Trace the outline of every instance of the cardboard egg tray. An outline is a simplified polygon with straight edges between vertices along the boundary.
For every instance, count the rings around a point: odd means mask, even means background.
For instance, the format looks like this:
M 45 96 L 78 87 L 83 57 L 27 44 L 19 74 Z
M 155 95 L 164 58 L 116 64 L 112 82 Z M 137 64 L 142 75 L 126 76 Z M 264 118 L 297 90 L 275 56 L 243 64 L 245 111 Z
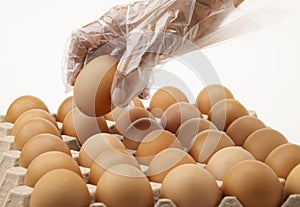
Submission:
M 24 179 L 27 169 L 18 166 L 19 157 L 21 152 L 13 149 L 14 136 L 11 136 L 12 123 L 5 122 L 5 116 L 0 115 L 0 207 L 30 207 L 30 198 L 33 188 L 27 186 L 23 184 Z M 95 202 L 96 185 L 88 184 L 87 182 L 90 169 L 80 166 L 80 169 L 90 194 L 90 207 L 106 207 L 105 203 Z M 159 193 L 161 184 L 152 182 L 150 182 L 153 191 L 155 204 L 154 207 L 177 207 L 170 199 L 159 198 Z M 73 158 L 77 161 L 79 153 L 80 146 L 76 138 L 65 135 L 62 135 L 62 140 L 69 146 Z M 236 197 L 231 196 L 227 196 L 222 198 L 221 202 L 219 203 L 218 207 L 243 207 Z M 282 207 L 300 207 L 300 194 L 295 194 L 288 197 L 282 205 Z M 222 188 L 222 181 L 216 181 L 220 189 Z M 142 171 L 146 173 L 147 166 L 141 166 Z M 279 179 L 284 188 L 285 179 Z M 113 127 L 113 122 L 108 122 L 109 127 Z M 62 123 L 58 122 L 58 125 L 61 131 Z M 198 163 L 200 167 L 205 167 L 205 164 Z M 256 115 L 255 112 L 249 112 L 253 115 Z M 130 150 L 133 154 L 134 151 Z

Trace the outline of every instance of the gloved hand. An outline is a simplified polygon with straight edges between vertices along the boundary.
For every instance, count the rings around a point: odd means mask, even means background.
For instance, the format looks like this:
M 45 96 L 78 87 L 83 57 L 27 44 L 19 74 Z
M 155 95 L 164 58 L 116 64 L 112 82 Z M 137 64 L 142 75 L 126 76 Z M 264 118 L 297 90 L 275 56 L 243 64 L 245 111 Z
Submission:
M 85 64 L 94 58 L 101 55 L 108 54 L 113 55 L 120 59 L 111 90 L 112 102 L 115 106 L 126 106 L 138 94 L 143 98 L 148 97 L 151 84 L 150 78 L 155 66 L 165 61 L 170 57 L 174 55 L 179 55 L 195 49 L 194 43 L 198 42 L 201 38 L 215 30 L 229 12 L 234 8 L 240 4 L 243 0 L 141 0 L 126 5 L 116 6 L 112 8 L 105 14 L 95 21 L 83 27 L 76 30 L 72 33 L 65 57 L 63 68 L 64 76 L 66 87 L 74 85 L 76 78 Z

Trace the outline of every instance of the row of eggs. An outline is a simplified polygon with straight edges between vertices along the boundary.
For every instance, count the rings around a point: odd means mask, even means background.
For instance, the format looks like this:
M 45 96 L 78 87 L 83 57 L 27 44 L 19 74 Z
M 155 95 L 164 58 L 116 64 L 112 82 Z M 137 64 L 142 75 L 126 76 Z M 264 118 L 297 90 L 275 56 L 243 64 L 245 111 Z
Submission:
M 103 202 L 109 206 L 153 206 L 153 193 L 149 181 L 162 183 L 160 197 L 171 198 L 177 206 L 217 206 L 223 194 L 236 196 L 244 206 L 278 206 L 282 201 L 283 196 L 278 178 L 286 178 L 285 196 L 299 192 L 300 184 L 296 182 L 299 178 L 300 149 L 298 145 L 292 144 L 279 132 L 268 127 L 256 117 L 250 116 L 245 107 L 236 100 L 228 89 L 220 85 L 209 85 L 198 94 L 196 105 L 188 103 L 187 98 L 179 89 L 172 87 L 163 87 L 153 94 L 149 107 L 145 108 L 139 99 L 133 100 L 132 106 L 126 109 L 118 108 L 112 109 L 109 101 L 101 102 L 110 104 L 106 106 L 93 103 L 98 107 L 95 111 L 102 116 L 87 116 L 92 107 L 87 101 L 91 99 L 78 98 L 79 80 L 74 89 L 74 97 L 70 97 L 63 101 L 57 112 L 56 120 L 51 117 L 45 104 L 40 100 L 31 96 L 24 96 L 17 99 L 10 105 L 6 115 L 6 121 L 15 123 L 11 134 L 15 136 L 14 149 L 21 150 L 20 165 L 28 169 L 24 183 L 35 187 L 31 199 L 31 206 L 87 206 L 89 202 L 87 190 L 78 170 L 78 164 L 71 159 L 70 152 L 63 142 L 56 121 L 62 121 L 62 134 L 76 137 L 81 145 L 78 160 L 79 165 L 91 168 L 89 182 L 97 186 L 96 200 Z M 223 180 L 222 192 L 217 186 L 216 180 Z M 140 168 L 140 164 L 148 166 L 144 175 Z M 107 120 L 115 122 L 112 130 L 107 125 Z M 206 163 L 206 169 L 199 167 L 196 163 Z M 115 134 L 120 134 L 124 137 L 121 142 Z M 134 150 L 134 155 L 127 150 Z M 104 114 L 101 109 L 107 109 Z
M 129 164 L 138 168 L 138 163 L 131 154 L 126 151 L 124 145 L 119 140 L 111 137 L 112 135 L 101 133 L 103 134 L 97 134 L 91 137 L 83 146 L 80 155 L 79 160 L 82 166 L 87 166 L 91 167 L 91 173 L 89 178 L 89 182 L 96 184 L 101 174 L 112 165 L 119 163 L 125 163 Z M 72 165 L 69 167 L 79 174 L 81 173 L 78 169 L 78 164 L 74 165 L 74 160 L 70 159 L 72 157 L 63 154 L 69 154 L 69 152 L 66 145 L 63 150 L 56 149 L 54 150 L 60 151 L 64 151 L 65 153 L 52 152 L 46 153 L 42 153 L 37 159 L 33 158 L 29 162 L 29 163 L 33 160 L 37 160 L 31 164 L 23 164 L 22 159 L 23 156 L 21 156 L 20 161 L 20 165 L 28 168 L 28 172 L 25 178 L 25 184 L 29 186 L 34 186 L 37 181 L 43 175 L 51 169 L 44 167 L 42 163 L 47 164 L 51 168 L 70 168 L 66 166 Z M 169 148 L 158 153 L 153 160 L 152 164 L 153 165 L 149 165 L 148 172 L 148 178 L 153 181 L 162 182 L 167 173 L 176 166 L 189 163 L 192 164 L 196 164 L 193 158 L 181 150 L 173 148 Z M 254 160 L 254 157 L 248 152 L 239 147 L 226 147 L 213 154 L 206 167 L 211 174 L 215 176 L 215 179 L 220 179 L 221 181 L 227 171 L 226 167 L 228 168 L 239 161 L 246 159 L 249 160 Z M 46 120 L 43 119 L 49 119 L 49 123 L 53 117 L 48 113 L 44 113 L 44 110 L 36 109 L 25 111 L 17 120 L 12 130 L 12 134 L 16 135 L 17 134 L 19 124 L 21 119 L 27 119 L 21 117 L 27 117 L 30 119 L 27 121 L 33 121 L 37 122 L 37 120 L 42 122 Z M 276 159 L 280 158 L 280 155 L 283 154 L 287 155 L 288 153 L 295 156 L 296 158 L 296 154 L 292 152 L 293 146 L 295 152 L 299 151 L 296 145 L 288 144 L 278 148 L 282 149 L 286 148 L 285 152 L 282 150 L 278 150 Z M 109 150 L 100 149 L 106 144 L 99 144 L 100 136 L 105 137 L 107 136 L 113 139 L 116 144 L 111 144 L 111 146 L 117 145 L 113 148 Z M 94 155 L 94 159 L 97 160 L 97 164 L 91 165 L 93 162 L 93 158 L 91 162 L 92 155 L 90 154 L 86 157 L 86 153 L 82 153 L 83 149 L 87 148 L 90 146 L 95 147 L 97 152 L 103 152 L 98 155 Z M 35 139 L 30 139 L 30 143 L 34 143 L 34 140 L 41 141 L 43 140 L 45 146 L 45 142 L 49 147 L 52 144 L 47 143 L 47 136 L 51 137 L 53 135 L 40 134 L 33 138 Z M 225 135 L 224 133 L 216 130 L 204 130 L 201 134 L 212 134 L 217 132 L 219 138 Z M 167 134 L 173 136 L 173 134 L 165 130 L 162 130 L 163 133 L 157 133 L 159 131 L 155 130 L 158 135 Z M 70 163 L 71 164 L 67 165 L 59 162 L 69 159 L 65 157 L 69 157 Z M 282 166 L 277 168 L 280 170 L 284 170 L 289 169 L 285 166 Z M 151 167 L 155 165 L 153 163 L 160 163 L 163 165 L 159 167 Z M 32 195 L 34 200 L 35 194 L 37 194 L 40 200 L 42 193 L 36 193 Z M 174 185 L 178 179 L 172 179 L 171 183 Z M 63 146 L 63 142 L 56 138 L 55 141 L 60 142 L 61 146 Z M 50 157 L 56 161 L 49 164 Z M 33 147 L 28 147 L 28 151 L 32 151 Z M 258 119 L 252 116 L 251 115 L 251 119 L 256 120 Z M 188 175 L 188 171 L 184 170 L 184 174 Z M 168 196 L 165 197 L 170 197 L 174 200 L 177 200 L 170 195 Z M 218 203 L 219 199 L 216 199 L 214 205 Z M 54 132 L 57 133 L 57 124 L 56 126 Z M 32 118 L 38 114 L 39 118 Z M 34 175 L 32 172 L 38 173 L 38 176 Z M 42 124 L 36 128 L 41 129 Z M 171 158 L 175 158 L 172 164 Z M 86 165 L 85 163 L 84 159 L 88 160 Z M 164 195 L 163 190 L 161 192 L 162 197 Z M 34 129 L 31 127 L 27 126 L 28 129 Z M 46 114 L 46 118 L 41 118 Z M 23 154 L 27 150 L 22 150 Z M 95 173 L 96 178 L 92 177 Z M 153 174 L 154 175 L 159 178 L 154 178 Z M 248 117 L 249 116 L 244 116 L 240 118 Z M 287 163 L 286 160 L 281 162 Z M 38 146 L 42 146 L 39 142 Z M 98 147 L 95 143 L 99 143 Z M 122 157 L 124 161 L 120 161 Z M 224 163 L 228 165 L 224 167 Z M 52 180 L 51 183 L 56 184 Z M 63 158 L 56 158 L 60 156 Z M 187 169 L 191 167 L 186 166 Z M 50 192 L 43 192 L 47 194 Z M 211 198 L 210 201 L 215 200 Z M 66 99 L 70 101 L 70 98 Z M 92 150 L 86 150 L 89 152 Z M 104 163 L 106 162 L 112 162 L 110 163 Z M 232 162 L 229 165 L 228 162 Z M 64 170 L 63 173 L 67 173 Z M 207 186 L 204 188 L 207 190 Z M 213 187 L 209 188 L 217 189 Z M 102 202 L 105 199 L 101 199 Z M 189 198 L 188 200 L 193 201 Z M 177 162 L 180 160 L 182 162 Z M 34 202 L 31 203 L 34 205 Z M 211 163 L 215 162 L 215 164 Z M 27 166 L 31 166 L 30 168 Z M 223 191 L 224 194 L 224 188 Z

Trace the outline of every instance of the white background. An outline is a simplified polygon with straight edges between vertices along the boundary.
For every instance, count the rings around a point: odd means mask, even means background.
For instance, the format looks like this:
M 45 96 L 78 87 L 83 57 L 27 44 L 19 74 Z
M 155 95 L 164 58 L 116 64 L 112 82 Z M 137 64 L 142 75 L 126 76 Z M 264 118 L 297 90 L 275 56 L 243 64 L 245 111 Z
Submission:
M 249 109 L 255 110 L 262 121 L 269 126 L 281 132 L 292 142 L 300 144 L 300 92 L 299 72 L 300 66 L 300 27 L 299 23 L 300 15 L 300 2 L 296 0 L 269 0 L 268 5 L 280 5 L 285 14 L 281 20 L 276 20 L 272 26 L 239 37 L 213 47 L 202 50 L 214 67 L 222 83 L 230 89 L 237 99 Z M 65 93 L 61 72 L 61 64 L 66 41 L 73 29 L 80 27 L 92 21 L 100 16 L 112 6 L 114 2 L 121 2 L 123 1 L 95 0 L 84 1 L 74 0 L 58 0 L 46 1 L 30 0 L 24 1 L 17 0 L 13 1 L 2 1 L 0 8 L 0 24 L 1 28 L 0 37 L 0 113 L 5 114 L 10 103 L 16 98 L 22 95 L 28 94 L 36 96 L 43 100 L 47 105 L 51 112 L 56 112 L 61 101 L 72 93 Z M 249 0 L 241 5 L 241 9 L 246 8 L 247 3 L 255 3 L 256 0 Z M 200 85 L 193 88 L 196 95 L 201 89 Z M 172 65 L 177 67 L 177 63 Z

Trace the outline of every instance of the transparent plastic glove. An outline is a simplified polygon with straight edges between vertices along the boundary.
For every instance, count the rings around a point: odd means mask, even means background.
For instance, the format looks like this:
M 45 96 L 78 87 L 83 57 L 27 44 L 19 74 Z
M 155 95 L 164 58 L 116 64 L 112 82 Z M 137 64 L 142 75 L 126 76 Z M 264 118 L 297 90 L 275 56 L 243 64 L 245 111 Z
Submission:
M 112 8 L 105 14 L 95 21 L 73 32 L 70 39 L 63 67 L 63 74 L 67 91 L 75 82 L 76 78 L 80 71 L 89 61 L 98 56 L 106 54 L 113 55 L 120 59 L 113 83 L 111 92 L 112 102 L 115 106 L 126 106 L 137 95 L 145 99 L 149 94 L 149 90 L 151 86 L 151 75 L 156 66 L 166 61 L 171 57 L 175 55 L 179 55 L 196 49 L 192 42 L 198 42 L 203 37 L 216 30 L 226 16 L 244 0 L 146 0 L 144 1 L 137 1 L 126 5 L 116 6 Z

